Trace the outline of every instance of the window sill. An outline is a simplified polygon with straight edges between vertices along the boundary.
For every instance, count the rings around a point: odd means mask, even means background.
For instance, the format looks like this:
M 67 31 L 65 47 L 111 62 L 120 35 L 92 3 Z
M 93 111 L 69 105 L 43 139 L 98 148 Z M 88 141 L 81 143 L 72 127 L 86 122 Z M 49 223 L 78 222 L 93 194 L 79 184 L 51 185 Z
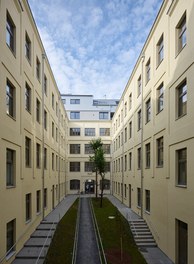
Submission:
M 176 59 L 185 47 L 186 47 L 187 43 L 179 50 L 178 50 L 176 55 L 175 58 Z
M 149 215 L 150 215 L 150 211 L 145 210 L 144 212 Z
M 11 189 L 16 188 L 16 186 L 6 186 L 7 189 Z
M 16 121 L 16 118 L 8 113 L 7 114 L 8 116 L 15 121 Z
M 40 212 L 37 212 L 36 215 L 39 216 L 41 214 L 41 210 Z
M 186 113 L 184 114 L 183 114 L 179 116 L 176 117 L 175 121 L 176 121 L 182 118 L 188 114 Z
M 8 261 L 14 254 L 15 256 L 16 251 L 12 251 L 7 255 L 6 256 L 6 261 Z
M 157 165 L 156 168 L 160 168 L 159 169 L 164 167 L 162 166 L 164 165 Z
M 157 111 L 156 115 L 160 114 L 163 110 L 165 108 L 160 109 L 162 110 Z
M 150 169 L 150 165 L 149 167 L 145 167 L 146 170 Z
M 16 58 L 16 54 L 15 49 L 13 49 L 9 46 L 8 42 L 7 44 L 6 42 L 7 46 L 15 58 Z
M 176 187 L 186 189 L 187 187 L 187 185 L 178 185 L 177 183 Z
M 29 224 L 31 221 L 31 219 L 27 220 L 26 220 L 25 224 Z
M 158 63 L 156 69 L 157 70 L 161 64 L 163 62 L 164 58 L 159 62 Z

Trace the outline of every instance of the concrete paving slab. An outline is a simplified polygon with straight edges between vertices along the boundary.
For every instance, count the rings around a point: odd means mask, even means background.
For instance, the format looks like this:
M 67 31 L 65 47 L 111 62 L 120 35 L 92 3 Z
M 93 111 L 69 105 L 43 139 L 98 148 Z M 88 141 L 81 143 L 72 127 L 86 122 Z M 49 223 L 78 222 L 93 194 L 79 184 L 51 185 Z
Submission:
M 23 247 L 23 249 L 17 254 L 17 258 L 35 258 L 37 259 L 40 253 L 41 252 L 41 254 L 41 255 L 39 256 L 44 257 L 48 249 L 49 248 L 45 248 L 42 252 L 41 251 L 42 248 L 40 247 Z
M 49 246 L 51 242 L 51 238 L 41 238 L 37 237 L 35 238 L 31 238 L 26 242 L 25 246 L 29 247 L 29 246 L 33 247 L 32 246 L 42 247 L 43 245 L 48 246 Z
M 44 259 L 41 259 L 36 263 L 36 260 L 34 259 L 15 259 L 13 263 L 12 261 L 12 264 L 42 264 L 44 263 Z

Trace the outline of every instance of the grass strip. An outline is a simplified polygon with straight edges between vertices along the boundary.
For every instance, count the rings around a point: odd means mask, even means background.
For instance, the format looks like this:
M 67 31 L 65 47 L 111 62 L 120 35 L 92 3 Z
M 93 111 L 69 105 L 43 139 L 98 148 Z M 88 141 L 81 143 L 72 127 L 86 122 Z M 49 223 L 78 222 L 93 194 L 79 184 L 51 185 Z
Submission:
M 78 202 L 79 200 L 77 199 L 64 216 L 60 221 L 57 226 L 53 239 L 48 251 L 47 255 L 45 259 L 44 264 L 60 264 L 64 263 L 66 264 L 70 264 L 72 260 L 72 255 L 73 251 L 74 241 L 75 232 L 77 215 L 78 206 Z
M 122 216 L 118 210 L 107 198 L 103 198 L 103 205 L 100 209 L 100 199 L 93 198 L 92 201 L 101 237 L 105 253 L 108 263 L 113 264 L 125 264 L 123 263 L 132 264 L 146 264 L 145 260 L 139 251 L 135 243 L 128 223 L 126 219 Z

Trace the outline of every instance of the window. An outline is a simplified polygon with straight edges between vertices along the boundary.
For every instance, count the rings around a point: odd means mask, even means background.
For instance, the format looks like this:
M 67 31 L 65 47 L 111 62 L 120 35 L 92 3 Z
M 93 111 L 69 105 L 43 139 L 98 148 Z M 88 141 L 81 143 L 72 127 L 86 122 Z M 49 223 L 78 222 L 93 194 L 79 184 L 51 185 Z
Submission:
M 105 170 L 106 172 L 110 172 L 110 162 L 105 162 Z
M 129 170 L 133 169 L 132 168 L 132 152 L 129 152 Z
M 54 170 L 54 153 L 52 153 L 52 170 Z
M 157 166 L 159 167 L 163 167 L 163 137 L 162 137 L 158 139 L 157 140 Z
M 145 190 L 145 208 L 146 212 L 150 212 L 150 190 Z
M 29 112 L 31 112 L 31 89 L 27 83 L 26 82 L 25 91 L 25 109 Z
M 178 118 L 182 117 L 183 116 L 187 113 L 187 85 L 185 80 L 177 89 L 178 106 Z
M 25 137 L 25 163 L 26 167 L 30 167 L 31 165 L 31 139 L 27 137 Z
M 54 122 L 52 122 L 52 138 L 54 138 Z
M 15 95 L 15 88 L 7 79 L 6 92 L 6 100 L 7 110 L 7 114 L 14 118 L 15 118 L 15 100 L 16 102 Z
M 36 100 L 36 120 L 39 124 L 40 122 L 40 102 L 37 98 Z
M 37 56 L 36 59 L 36 76 L 39 81 L 40 81 L 40 62 Z
M 70 162 L 70 172 L 80 172 L 80 162 Z
M 110 180 L 106 179 L 103 179 L 103 190 L 110 190 Z M 100 180 L 100 191 L 102 188 L 102 180 Z
M 137 82 L 137 95 L 139 98 L 140 93 L 141 95 L 142 88 L 142 84 L 141 75 L 140 75 Z
M 44 169 L 47 169 L 47 148 L 44 148 Z
M 29 37 L 26 31 L 25 36 L 25 55 L 28 61 L 31 62 L 31 42 Z
M 85 172 L 93 172 L 94 170 L 94 163 L 92 162 L 85 162 Z
M 70 119 L 80 119 L 80 112 L 70 112 Z
M 132 107 L 132 93 L 130 93 L 129 98 L 129 111 Z
M 41 209 L 41 192 L 39 189 L 36 193 L 36 212 L 37 214 L 40 213 Z
M 52 107 L 54 110 L 54 94 L 52 92 Z
M 70 99 L 70 104 L 80 104 L 80 99 Z
M 145 145 L 146 157 L 146 168 L 150 168 L 150 143 L 149 143 Z
M 141 189 L 139 188 L 137 188 L 137 206 L 140 207 L 141 207 Z
M 80 144 L 70 144 L 70 154 L 80 154 Z
M 159 67 L 159 65 L 162 61 L 164 58 L 164 46 L 163 33 L 159 40 L 157 44 L 157 64 Z
M 85 136 L 95 136 L 95 128 L 85 128 Z
M 126 144 L 127 140 L 127 127 L 125 127 L 124 132 L 124 141 Z
M 129 124 L 129 138 L 133 137 L 132 136 L 132 121 L 130 121 Z
M 90 144 L 85 144 L 85 154 L 93 154 L 94 152 Z
M 56 115 L 58 118 L 58 103 L 56 101 Z
M 124 169 L 126 172 L 127 168 L 127 155 L 125 155 L 124 158 Z
M 31 219 L 31 194 L 29 193 L 27 194 L 26 195 L 26 219 L 25 217 L 26 222 L 30 221 Z
M 70 128 L 70 136 L 80 136 L 80 128 Z
M 141 121 L 141 109 L 140 109 L 137 114 L 137 120 L 138 118 L 137 123 L 138 132 L 141 128 L 141 124 L 142 126 Z
M 58 142 L 58 128 L 56 126 L 56 142 Z
M 103 144 L 102 147 L 104 151 L 104 154 L 110 154 L 110 144 Z
M 100 136 L 110 136 L 110 128 L 100 128 Z
M 7 257 L 11 252 L 15 251 L 15 245 L 14 247 L 16 240 L 16 219 L 13 220 L 7 223 L 7 227 L 6 240 L 6 245 Z
M 99 112 L 99 119 L 108 119 L 108 112 Z
M 127 102 L 125 102 L 124 113 L 125 118 L 127 114 Z
M 176 151 L 177 157 L 177 185 L 184 186 L 188 185 L 187 184 L 187 149 L 185 148 L 183 149 L 181 149 Z
M 44 92 L 47 97 L 47 78 L 45 74 L 44 75 Z
M 7 147 L 6 152 L 6 186 L 9 187 L 14 187 L 15 185 L 15 151 L 11 149 L 8 149 Z
M 47 206 L 47 188 L 45 188 L 44 191 L 44 202 L 43 200 L 44 204 L 44 208 L 48 207 Z
M 137 151 L 137 169 L 141 169 L 141 148 L 138 148 Z
M 44 129 L 47 130 L 47 112 L 48 111 L 44 110 Z
M 59 161 L 58 156 L 57 154 L 56 156 L 56 170 L 58 171 L 59 166 L 58 161 Z
M 146 64 L 146 83 L 149 82 L 150 78 L 151 65 L 150 64 L 150 58 Z
M 186 44 L 186 11 L 183 16 L 179 22 L 176 28 L 177 34 L 177 53 L 178 53 L 183 49 Z
M 6 24 L 6 42 L 12 52 L 15 54 L 16 48 L 16 28 L 11 17 L 7 11 Z
M 146 123 L 148 123 L 151 119 L 151 99 L 149 98 L 146 103 Z
M 80 188 L 80 180 L 70 180 L 70 190 L 79 190 Z
M 157 90 L 157 111 L 158 113 L 163 110 L 164 106 L 164 90 L 163 83 L 162 83 Z
M 41 166 L 40 162 L 41 163 L 40 157 L 41 153 L 40 144 L 36 143 L 36 167 L 39 168 L 40 168 L 40 164 Z

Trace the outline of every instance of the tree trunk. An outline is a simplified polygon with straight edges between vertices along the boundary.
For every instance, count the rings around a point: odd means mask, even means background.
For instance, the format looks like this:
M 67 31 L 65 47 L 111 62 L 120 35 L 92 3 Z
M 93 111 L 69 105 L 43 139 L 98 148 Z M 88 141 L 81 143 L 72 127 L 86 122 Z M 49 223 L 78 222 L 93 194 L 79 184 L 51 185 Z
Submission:
M 104 185 L 103 180 L 104 180 L 102 176 L 101 185 L 101 197 L 100 206 L 102 209 L 103 196 Z
M 96 173 L 96 186 L 95 184 L 96 190 L 96 199 L 98 196 L 98 189 L 97 176 L 97 170 Z

